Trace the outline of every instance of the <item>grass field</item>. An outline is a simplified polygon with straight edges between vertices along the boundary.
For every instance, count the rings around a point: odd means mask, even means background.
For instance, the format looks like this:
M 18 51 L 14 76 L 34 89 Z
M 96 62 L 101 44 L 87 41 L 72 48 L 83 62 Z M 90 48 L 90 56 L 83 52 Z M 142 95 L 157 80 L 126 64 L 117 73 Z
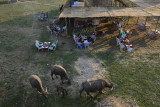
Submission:
M 54 0 L 33 0 L 35 1 L 27 0 L 21 0 L 21 2 L 11 4 L 3 3 L 0 4 L 0 106 L 5 107 L 20 107 L 24 106 L 29 107 L 45 106 L 50 107 L 91 107 L 95 105 L 94 101 L 84 96 L 80 98 L 78 93 L 75 98 L 69 95 L 63 98 L 57 95 L 51 80 L 50 75 L 46 66 L 47 63 L 57 64 L 61 64 L 69 73 L 72 77 L 78 74 L 73 65 L 76 60 L 81 56 L 86 55 L 86 56 L 100 59 L 105 65 L 107 71 L 109 71 L 109 74 L 106 74 L 106 78 L 111 80 L 116 88 L 113 92 L 107 91 L 110 96 L 117 96 L 126 98 L 137 104 L 141 107 L 156 107 L 160 106 L 160 54 L 160 50 L 159 43 L 160 37 L 158 37 L 154 40 L 151 40 L 145 37 L 144 36 L 144 32 L 139 32 L 140 36 L 133 36 L 134 49 L 135 49 L 134 53 L 127 54 L 119 52 L 119 48 L 116 47 L 115 44 L 110 41 L 116 38 L 112 37 L 101 40 L 104 41 L 98 49 L 83 50 L 81 51 L 75 49 L 74 44 L 72 38 L 66 38 L 60 37 L 60 41 L 65 40 L 69 42 L 66 47 L 58 43 L 57 50 L 54 52 L 37 52 L 37 51 L 34 45 L 34 40 L 46 41 L 50 41 L 50 37 L 48 32 L 46 31 L 45 27 L 49 22 L 38 22 L 36 14 L 39 11 L 49 11 L 49 19 L 58 14 L 58 8 L 62 1 Z M 49 92 L 47 100 L 42 97 L 40 97 L 36 91 L 32 89 L 28 81 L 28 77 L 32 74 L 37 74 L 41 79 L 44 87 L 48 87 L 48 92 Z M 99 38 L 103 38 L 104 37 L 99 37 L 94 45 L 98 45 L 100 40 Z M 105 96 L 102 95 L 95 99 L 99 101 Z M 102 48 L 105 48 L 105 50 L 97 51 Z

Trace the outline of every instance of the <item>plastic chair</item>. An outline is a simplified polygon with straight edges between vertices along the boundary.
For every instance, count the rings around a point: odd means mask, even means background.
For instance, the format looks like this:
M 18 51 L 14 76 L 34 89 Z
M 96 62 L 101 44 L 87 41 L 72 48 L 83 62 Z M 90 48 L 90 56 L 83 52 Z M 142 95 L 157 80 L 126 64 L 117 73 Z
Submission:
M 116 37 L 117 46 L 118 45 L 120 44 L 120 39 Z
M 138 24 L 141 30 L 144 30 L 145 28 L 145 27 L 142 23 L 138 22 Z
M 125 46 L 127 47 L 128 54 L 129 53 L 132 51 L 134 51 L 132 50 L 134 49 L 129 46 Z
M 55 50 L 58 42 L 58 39 L 56 42 L 52 42 L 50 46 L 48 47 L 48 51 L 52 51 Z
M 154 35 L 151 31 L 147 30 L 147 36 L 149 37 L 153 37 Z
M 35 40 L 35 46 L 37 47 L 38 51 L 42 50 L 43 49 L 42 45 L 44 44 L 42 43 L 41 43 L 37 40 Z
M 124 32 L 121 28 L 120 30 L 120 35 L 126 35 L 125 30 Z
M 82 49 L 83 45 L 84 44 L 80 42 L 76 42 L 77 48 L 78 48 Z
M 84 48 L 88 48 L 86 47 L 90 48 L 89 47 L 90 42 L 84 42 Z
M 120 42 L 119 46 L 120 44 L 119 48 L 120 46 L 120 52 L 121 52 L 125 49 L 125 45 L 124 44 Z
M 48 19 L 48 12 L 45 12 L 44 14 L 44 18 L 47 19 Z
M 52 32 L 49 26 L 46 26 L 48 33 L 49 31 L 52 35 Z
M 76 44 L 76 40 L 77 36 L 74 34 L 73 33 L 73 38 Z

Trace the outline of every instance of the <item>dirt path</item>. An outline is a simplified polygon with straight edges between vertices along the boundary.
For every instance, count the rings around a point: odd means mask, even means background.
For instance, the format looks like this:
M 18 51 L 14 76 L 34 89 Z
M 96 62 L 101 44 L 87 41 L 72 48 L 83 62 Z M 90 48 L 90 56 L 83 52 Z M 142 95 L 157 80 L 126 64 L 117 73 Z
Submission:
M 119 97 L 115 97 L 109 96 L 107 97 L 106 97 L 101 101 L 98 103 L 97 103 L 96 107 L 140 107 L 136 104 L 135 104 L 128 100 L 124 98 Z
M 67 90 L 71 90 L 69 91 L 73 93 L 71 95 L 75 96 L 75 95 L 79 94 L 79 91 L 81 87 L 82 82 L 83 82 L 88 79 L 91 78 L 104 78 L 104 73 L 107 73 L 106 68 L 101 64 L 99 60 L 94 58 L 90 58 L 86 56 L 84 56 L 80 57 L 75 63 L 74 66 L 76 70 L 78 73 L 78 75 L 74 76 L 73 79 L 73 84 L 67 88 L 69 89 Z

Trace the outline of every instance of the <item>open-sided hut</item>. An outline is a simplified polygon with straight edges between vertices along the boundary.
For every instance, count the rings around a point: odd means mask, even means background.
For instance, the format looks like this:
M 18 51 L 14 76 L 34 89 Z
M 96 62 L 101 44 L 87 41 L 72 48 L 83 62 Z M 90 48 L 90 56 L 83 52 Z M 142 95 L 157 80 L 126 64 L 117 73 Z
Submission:
M 160 0 L 80 0 L 76 1 L 70 0 L 68 1 L 67 1 L 63 9 L 63 10 L 59 16 L 59 18 L 65 18 L 67 25 L 67 30 L 69 35 L 71 35 L 73 30 L 72 28 L 76 26 L 77 20 L 80 20 L 81 22 L 86 21 L 87 18 L 89 21 L 93 19 L 96 19 L 104 17 L 112 17 L 131 16 L 135 17 L 152 16 L 160 16 Z M 81 24 L 83 24 L 82 22 Z

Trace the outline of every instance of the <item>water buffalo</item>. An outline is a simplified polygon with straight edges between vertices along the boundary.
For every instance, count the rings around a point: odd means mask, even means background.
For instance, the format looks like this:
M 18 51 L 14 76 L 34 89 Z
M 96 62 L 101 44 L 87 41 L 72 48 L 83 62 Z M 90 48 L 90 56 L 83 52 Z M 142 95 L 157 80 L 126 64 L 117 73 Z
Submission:
M 113 87 L 113 84 L 112 83 L 107 81 L 103 79 L 88 79 L 88 80 L 82 83 L 82 89 L 80 91 L 80 95 L 81 97 L 81 92 L 82 94 L 83 90 L 85 90 L 87 94 L 91 97 L 92 97 L 90 94 L 90 92 L 95 92 L 99 91 L 99 93 L 97 95 L 103 92 L 101 91 L 106 87 L 110 88 L 112 91 Z
M 63 95 L 63 97 L 68 94 L 67 90 L 64 88 L 66 87 L 64 87 L 60 85 L 56 87 L 57 89 L 58 96 L 61 92 Z
M 57 79 L 57 76 L 58 74 L 61 78 L 62 82 L 63 85 L 63 80 L 66 79 L 68 80 L 68 83 L 70 83 L 70 79 L 67 72 L 66 71 L 62 66 L 58 65 L 53 65 L 47 64 L 47 65 L 51 70 L 51 74 L 52 80 L 54 80 L 53 75 L 54 73 Z
M 29 77 L 29 81 L 32 87 L 32 88 L 36 88 L 40 94 L 44 96 L 46 99 L 47 97 L 47 89 L 46 87 L 46 92 L 44 89 L 42 85 L 42 83 L 40 79 L 37 75 L 32 75 Z

